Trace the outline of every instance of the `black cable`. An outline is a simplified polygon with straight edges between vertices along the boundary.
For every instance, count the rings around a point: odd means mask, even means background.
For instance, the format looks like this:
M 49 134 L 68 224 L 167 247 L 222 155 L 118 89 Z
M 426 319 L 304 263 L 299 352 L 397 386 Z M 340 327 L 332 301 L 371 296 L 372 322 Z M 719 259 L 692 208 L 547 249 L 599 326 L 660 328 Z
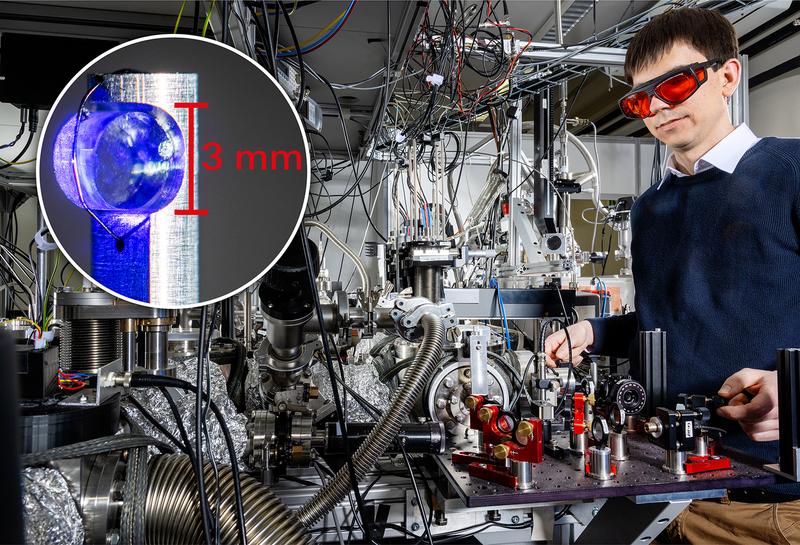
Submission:
M 298 234 L 301 239 L 310 290 L 312 294 L 325 356 L 325 360 L 331 383 L 333 396 L 344 444 L 346 463 L 351 483 L 359 509 L 362 515 L 365 511 L 363 499 L 360 493 L 355 471 L 349 449 L 349 439 L 346 420 L 344 414 L 338 388 L 336 384 L 336 374 L 334 368 L 321 306 L 314 276 L 315 267 L 312 259 L 307 237 L 304 231 Z M 372 541 L 372 534 L 369 523 L 365 520 L 365 533 L 368 540 Z
M 278 1 L 277 4 L 286 22 L 290 32 L 295 49 L 294 53 L 297 57 L 300 75 L 300 90 L 296 105 L 299 114 L 301 110 L 304 100 L 306 80 L 305 69 L 301 50 L 294 27 L 290 19 L 282 2 Z
M 148 411 L 140 403 L 133 395 L 129 395 L 128 400 L 152 426 L 166 438 L 183 452 L 188 455 L 189 448 L 189 444 L 179 440 L 172 434 Z
M 239 536 L 239 542 L 243 545 L 247 544 L 245 521 L 241 488 L 240 475 L 235 447 L 229 429 L 221 412 L 213 400 L 209 399 L 209 406 L 217 420 L 224 437 L 230 460 L 236 507 Z M 138 373 L 134 373 L 131 377 L 131 387 L 173 387 L 197 393 L 198 389 L 195 385 L 183 380 L 171 377 Z
M 187 450 L 187 454 L 194 465 L 196 463 L 196 459 L 194 458 L 194 454 L 191 448 L 191 442 L 181 416 L 178 408 L 175 402 L 172 398 L 167 389 L 163 387 L 158 387 L 159 390 L 166 400 L 169 406 L 175 420 L 181 437 L 184 443 L 189 447 Z
M 196 0 L 194 3 L 193 26 L 192 34 L 196 36 L 198 33 L 199 25 L 199 21 L 200 1 Z
M 18 162 L 21 157 L 26 153 L 32 142 L 35 132 L 31 131 L 25 144 L 22 150 L 13 158 L 4 164 L 0 165 L 0 170 L 8 168 L 15 165 L 13 164 Z
M 10 142 L 6 144 L 0 145 L 0 149 L 4 149 L 9 147 L 13 147 L 20 139 L 24 133 L 26 125 L 24 118 L 25 114 L 23 109 L 22 113 L 23 119 L 21 122 L 19 130 L 17 134 L 14 139 Z
M 340 101 L 331 84 L 323 75 L 316 74 L 320 80 L 327 86 L 334 100 L 336 106 L 349 159 L 351 164 L 358 181 L 358 176 L 355 159 L 352 154 L 349 142 L 349 138 Z M 357 180 L 355 187 L 358 191 L 360 200 L 369 224 L 373 230 L 384 243 L 388 242 L 387 238 L 380 232 L 373 222 L 368 208 L 364 200 L 363 193 L 360 187 L 360 184 Z M 387 75 L 387 82 L 390 80 Z
M 573 98 L 568 105 L 563 118 L 556 132 L 541 155 L 541 157 L 547 157 L 555 143 L 559 135 L 564 128 L 564 126 L 573 106 L 579 95 L 588 76 L 588 71 L 584 76 Z M 511 194 L 525 183 L 535 173 L 539 171 L 534 168 L 508 193 Z
M 533 362 L 538 359 L 538 355 L 535 352 L 529 359 L 523 372 L 522 377 L 523 382 L 522 386 L 518 391 L 514 398 L 509 405 L 509 410 L 513 412 L 526 386 L 524 381 Z
M 203 352 L 205 344 L 205 334 L 208 310 L 207 306 L 202 306 L 198 345 L 198 360 L 196 376 L 195 401 L 195 456 L 198 464 L 195 469 L 198 488 L 198 494 L 205 541 L 207 544 L 211 543 L 211 514 L 207 499 L 204 476 L 204 469 L 202 443 L 202 393 L 203 385 L 202 368 Z
M 337 350 L 335 352 L 341 372 L 341 377 L 336 374 L 336 380 L 342 385 L 346 392 L 350 393 L 353 397 L 376 421 L 380 419 L 381 413 L 380 409 L 379 409 L 369 402 L 348 385 L 346 383 L 344 379 L 344 373 L 341 359 Z
M 229 29 L 229 12 L 228 3 L 226 0 L 222 0 L 222 42 L 227 45 L 228 41 Z
M 404 447 L 405 439 L 400 439 L 398 443 L 400 447 L 403 458 L 407 467 L 417 502 L 423 524 L 429 545 L 434 545 L 429 522 L 425 515 L 423 508 L 423 504 L 420 492 L 417 485 L 410 459 Z
M 204 345 L 199 345 L 198 370 L 204 375 L 206 391 L 210 393 L 211 389 L 210 372 L 210 365 L 208 358 L 210 347 L 211 336 L 216 327 L 217 320 L 220 314 L 221 302 L 216 302 L 213 308 L 211 321 Z M 210 446 L 211 440 L 207 425 L 210 395 L 208 395 L 202 409 L 201 422 L 203 435 L 209 448 L 209 455 L 214 475 L 215 483 L 218 483 L 218 473 L 217 464 Z M 220 542 L 220 511 L 219 507 L 221 500 L 219 487 L 215 485 L 215 499 L 214 522 L 215 542 Z

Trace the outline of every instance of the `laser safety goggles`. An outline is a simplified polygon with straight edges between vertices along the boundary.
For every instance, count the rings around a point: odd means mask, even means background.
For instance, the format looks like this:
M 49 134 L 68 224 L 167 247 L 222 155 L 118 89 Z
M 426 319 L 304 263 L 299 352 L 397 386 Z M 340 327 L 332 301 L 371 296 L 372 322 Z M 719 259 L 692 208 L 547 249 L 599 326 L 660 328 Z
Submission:
M 625 117 L 632 119 L 644 119 L 654 115 L 650 108 L 651 99 L 655 96 L 665 103 L 674 106 L 684 102 L 692 96 L 707 79 L 707 70 L 722 64 L 722 60 L 717 59 L 693 64 L 676 69 L 642 84 L 634 88 L 619 100 L 619 105 Z

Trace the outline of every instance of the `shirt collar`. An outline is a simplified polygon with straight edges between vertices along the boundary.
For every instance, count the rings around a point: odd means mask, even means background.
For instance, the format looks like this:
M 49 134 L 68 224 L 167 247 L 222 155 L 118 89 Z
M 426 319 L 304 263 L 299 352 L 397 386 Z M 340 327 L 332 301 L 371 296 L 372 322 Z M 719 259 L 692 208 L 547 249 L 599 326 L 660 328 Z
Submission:
M 693 166 L 693 173 L 697 174 L 714 167 L 728 173 L 733 173 L 744 154 L 759 140 L 746 124 L 741 124 L 736 128 L 701 157 Z M 686 177 L 686 174 L 677 169 L 674 154 L 670 154 L 667 160 L 664 175 L 657 189 L 659 190 L 670 174 L 678 177 Z

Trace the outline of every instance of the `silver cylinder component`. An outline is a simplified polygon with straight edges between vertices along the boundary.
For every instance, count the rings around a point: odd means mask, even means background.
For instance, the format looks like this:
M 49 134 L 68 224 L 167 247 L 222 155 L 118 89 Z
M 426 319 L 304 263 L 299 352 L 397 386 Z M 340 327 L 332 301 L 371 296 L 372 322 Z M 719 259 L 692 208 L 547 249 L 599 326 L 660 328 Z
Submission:
M 434 303 L 441 302 L 444 293 L 443 288 L 443 268 L 435 266 L 418 266 L 414 268 L 413 285 L 413 292 L 415 297 L 423 297 Z
M 708 456 L 708 445 L 709 439 L 707 435 L 703 434 L 698 434 L 695 439 L 695 448 L 693 454 L 697 456 Z
M 684 451 L 670 450 L 666 450 L 665 462 L 662 468 L 672 474 L 681 475 L 686 474 L 684 465 L 686 461 L 687 453 Z
M 136 320 L 132 319 L 121 320 L 122 347 L 123 369 L 127 372 L 133 372 L 137 364 L 136 330 L 137 331 Z
M 273 353 L 279 360 L 290 361 L 297 357 L 301 354 L 305 338 L 304 331 L 304 327 L 313 315 L 310 313 L 298 319 L 290 320 L 278 319 L 266 314 L 266 324 L 267 334 Z
M 613 475 L 611 471 L 611 450 L 607 447 L 598 448 L 596 447 L 590 447 L 588 452 L 589 474 L 590 477 L 598 480 L 609 480 L 613 478 Z
M 414 357 L 418 348 L 416 344 L 399 337 L 394 342 L 394 347 L 397 360 L 402 360 Z
M 149 372 L 153 374 L 166 375 L 170 375 L 174 374 L 174 366 L 171 366 L 168 358 L 168 334 L 174 319 L 172 318 L 154 318 L 156 319 L 144 320 L 140 322 L 141 329 L 140 352 L 139 356 L 141 361 L 141 365 Z
M 530 462 L 512 461 L 512 472 L 517 478 L 517 488 L 521 490 L 526 490 L 532 488 L 533 484 L 532 468 Z
M 167 331 L 153 328 L 149 328 L 143 331 L 144 339 L 144 367 L 149 370 L 156 371 L 164 371 L 167 367 L 168 361 L 166 353 L 167 351 Z
M 202 522 L 199 510 L 197 488 L 192 465 L 188 457 L 184 455 L 155 456 L 150 460 L 148 471 L 148 486 L 145 511 L 147 544 L 168 544 L 201 543 L 203 538 Z M 313 540 L 288 508 L 266 488 L 248 475 L 240 475 L 246 530 L 248 542 L 253 545 L 279 545 L 310 544 Z M 220 533 L 222 543 L 237 543 L 238 536 L 235 498 L 233 492 L 233 474 L 229 466 L 219 465 L 218 469 L 221 491 L 220 519 L 221 523 Z M 208 462 L 203 470 L 209 499 L 215 497 L 216 485 L 212 466 Z
M 378 458 L 382 455 L 397 435 L 408 414 L 430 380 L 441 356 L 445 331 L 441 318 L 433 314 L 425 313 L 420 320 L 424 333 L 424 338 L 413 363 L 406 373 L 402 384 L 395 394 L 391 404 L 372 431 L 356 451 L 352 459 L 355 481 L 360 481 Z M 347 496 L 351 486 L 349 469 L 345 465 L 337 473 L 335 477 L 296 513 L 303 526 L 311 527 Z
M 576 452 L 585 453 L 588 445 L 588 434 L 586 432 L 579 434 L 571 434 L 571 441 L 570 448 Z
M 609 442 L 612 460 L 617 461 L 624 461 L 629 458 L 629 454 L 627 438 L 627 432 L 623 430 L 622 432 L 611 431 L 609 435 Z

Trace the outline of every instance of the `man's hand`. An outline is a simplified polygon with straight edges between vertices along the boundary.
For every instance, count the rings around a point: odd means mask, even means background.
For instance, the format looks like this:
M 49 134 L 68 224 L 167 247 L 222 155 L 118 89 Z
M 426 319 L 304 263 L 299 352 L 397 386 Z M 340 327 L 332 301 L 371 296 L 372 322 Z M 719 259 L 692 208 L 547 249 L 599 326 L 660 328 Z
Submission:
M 576 365 L 582 361 L 581 353 L 586 350 L 593 343 L 594 339 L 593 331 L 591 325 L 588 321 L 584 320 L 566 328 L 571 343 L 572 353 L 570 358 L 569 347 L 567 341 L 567 336 L 564 329 L 555 332 L 546 338 L 545 343 L 546 364 L 550 367 L 556 367 L 556 361 L 571 361 Z
M 737 420 L 750 438 L 755 441 L 766 441 L 777 440 L 779 436 L 778 391 L 777 372 L 745 368 L 728 377 L 718 392 L 720 396 L 729 400 L 728 405 L 718 409 L 718 415 L 731 420 Z

